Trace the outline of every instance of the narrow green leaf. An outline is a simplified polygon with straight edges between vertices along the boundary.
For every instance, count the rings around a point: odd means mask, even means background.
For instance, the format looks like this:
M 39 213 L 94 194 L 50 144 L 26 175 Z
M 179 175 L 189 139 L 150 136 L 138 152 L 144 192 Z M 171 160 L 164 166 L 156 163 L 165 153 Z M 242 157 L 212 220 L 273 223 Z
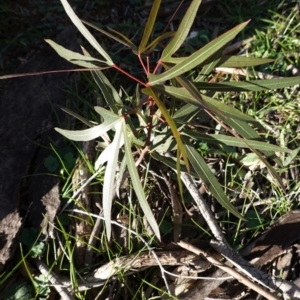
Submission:
M 274 62 L 274 60 L 273 59 L 261 58 L 250 57 L 238 56 L 229 56 L 225 55 L 221 56 L 220 54 L 220 60 L 217 65 L 217 67 L 239 68 L 255 66 L 262 65 L 268 63 Z M 177 64 L 181 62 L 187 58 L 188 57 L 171 57 L 163 61 L 166 63 Z M 202 67 L 207 64 L 212 62 L 210 58 L 198 65 L 198 67 Z
M 274 59 L 263 58 L 259 58 L 242 56 L 231 56 L 223 55 L 217 65 L 219 67 L 238 68 L 257 66 L 265 64 L 274 62 Z
M 122 130 L 124 138 L 125 153 L 127 165 L 130 176 L 135 193 L 136 194 L 139 201 L 141 207 L 154 233 L 159 240 L 161 239 L 158 225 L 154 217 L 150 207 L 146 200 L 145 193 L 141 184 L 141 183 L 135 164 L 133 157 L 132 158 L 131 146 L 130 142 L 127 137 L 127 133 L 126 124 L 124 119 L 122 119 Z
M 61 2 L 65 10 L 69 17 L 76 27 L 87 40 L 105 59 L 107 64 L 111 66 L 115 65 L 110 57 L 104 50 L 89 31 L 88 30 L 76 15 L 75 13 L 69 4 L 67 0 L 61 0 Z
M 226 121 L 220 117 L 221 121 L 222 120 L 232 128 L 240 135 L 247 140 L 249 139 L 252 140 L 262 140 L 262 139 L 258 134 L 250 125 L 243 121 L 236 118 L 227 118 Z M 269 158 L 276 162 L 278 165 L 282 166 L 282 164 L 281 160 L 277 157 L 273 151 L 269 151 L 263 150 L 262 152 Z M 253 150 L 253 148 L 249 146 L 250 149 Z
M 154 151 L 155 152 L 150 152 L 151 157 L 153 157 L 156 161 L 164 163 L 167 166 L 171 168 L 176 171 L 177 159 L 175 158 L 163 156 L 160 155 Z M 198 176 L 196 172 L 194 171 L 192 166 L 191 165 L 189 174 L 192 176 L 196 177 Z M 184 164 L 182 163 L 181 162 L 180 167 L 181 172 L 185 172 L 188 173 L 188 172 Z
M 50 40 L 45 40 L 57 53 L 57 54 L 66 60 L 73 64 L 81 66 L 90 69 L 95 69 L 95 68 L 99 69 L 99 67 L 106 67 L 108 66 L 107 62 L 96 59 L 92 57 L 88 57 L 76 52 L 71 51 L 56 43 Z
M 186 148 L 189 159 L 193 167 L 199 176 L 203 181 L 206 185 L 209 190 L 219 203 L 230 212 L 239 218 L 245 221 L 245 219 L 235 208 L 231 203 L 224 192 L 220 184 L 200 154 L 195 150 L 193 146 L 186 144 Z
M 115 89 L 111 84 L 110 82 L 104 74 L 103 72 L 99 71 L 93 71 L 92 74 L 95 81 L 102 93 L 104 98 L 105 99 L 107 104 L 115 114 L 118 114 L 118 111 L 124 107 L 123 103 L 119 95 Z
M 153 89 L 151 87 L 143 89 L 143 92 L 148 95 L 152 96 L 157 106 L 160 110 L 163 116 L 170 127 L 170 128 L 177 143 L 178 148 L 182 156 L 186 166 L 188 170 L 190 169 L 188 160 L 186 152 L 181 138 L 176 125 L 173 119 L 168 112 L 166 108 L 159 98 L 158 98 Z
M 248 146 L 250 146 L 255 149 L 262 151 L 274 151 L 287 153 L 291 153 L 293 151 L 292 150 L 275 145 L 269 144 L 266 142 L 259 141 L 246 139 L 245 142 L 243 138 L 238 138 L 221 134 L 204 134 L 200 132 L 192 130 L 187 129 L 183 129 L 182 132 L 183 135 L 186 135 L 200 141 L 209 143 L 214 144 L 219 144 L 221 143 L 229 146 L 236 147 L 248 148 Z
M 300 84 L 300 75 L 295 77 L 289 77 L 277 79 L 259 80 L 247 81 L 239 82 L 233 81 L 217 83 L 206 83 L 200 82 L 195 84 L 198 89 L 204 90 L 208 90 L 224 92 L 229 91 L 259 91 L 277 89 L 283 88 Z
M 249 22 L 249 20 L 235 27 L 209 43 L 173 67 L 165 72 L 161 74 L 157 75 L 149 74 L 149 80 L 148 85 L 154 85 L 159 83 L 162 81 L 168 80 L 175 77 L 180 75 L 194 68 L 203 62 L 220 49 L 235 37 Z
M 137 52 L 137 46 L 129 39 L 124 35 L 115 30 L 114 30 L 110 28 L 107 29 L 114 33 L 114 35 L 109 33 L 101 28 L 98 27 L 94 25 L 93 24 L 83 20 L 81 20 L 83 23 L 89 26 L 102 33 L 120 43 L 129 48 L 134 52 Z M 121 39 L 116 36 L 119 36 L 123 39 Z
M 296 157 L 298 154 L 300 150 L 300 146 L 299 148 L 297 148 L 293 150 L 292 150 L 291 154 L 287 156 L 283 163 L 284 168 L 285 167 L 289 165 Z
M 180 119 L 188 115 L 193 114 L 198 114 L 200 112 L 201 108 L 196 109 L 194 105 L 190 104 L 187 104 L 183 106 L 178 110 L 177 110 L 173 116 L 174 120 L 175 119 Z M 177 121 L 179 120 L 175 120 Z
M 85 124 L 90 127 L 93 127 L 95 124 L 87 120 L 87 119 L 72 111 L 67 108 L 61 108 L 62 110 L 76 118 Z
M 277 173 L 276 171 L 267 160 L 263 157 L 261 153 L 255 149 L 249 146 L 249 147 L 258 157 L 265 165 L 270 173 L 276 181 L 277 181 L 284 192 L 286 191 L 286 189 L 281 178 Z M 282 166 L 282 163 L 281 164 Z
M 156 38 L 150 43 L 148 45 L 145 49 L 146 52 L 150 52 L 154 50 L 154 49 L 157 45 L 160 42 L 165 39 L 169 37 L 174 36 L 175 33 L 173 32 L 166 32 L 164 33 L 158 37 Z
M 258 122 L 249 116 L 244 114 L 238 110 L 223 103 L 207 96 L 200 94 L 202 101 L 200 102 L 195 99 L 186 89 L 169 86 L 157 85 L 151 88 L 158 93 L 165 94 L 172 96 L 181 101 L 187 102 L 200 108 L 204 108 L 203 107 L 202 103 L 204 103 L 206 108 L 212 111 L 219 111 L 223 112 L 226 116 L 238 118 L 245 121 L 250 122 Z
M 100 107 L 94 109 L 104 117 L 104 122 L 101 124 L 88 129 L 75 131 L 56 128 L 54 129 L 69 139 L 76 141 L 89 141 L 94 139 L 105 133 L 109 130 L 113 128 L 119 120 L 120 118 L 119 116 L 112 113 Z
M 161 0 L 154 0 L 154 2 L 152 5 L 151 11 L 146 24 L 144 31 L 143 36 L 138 49 L 139 54 L 143 53 L 144 52 L 149 39 L 152 32 L 153 28 L 157 15 L 161 2 Z
M 193 23 L 198 10 L 200 4 L 201 4 L 202 0 L 193 0 L 184 16 L 174 37 L 166 47 L 163 52 L 162 55 L 161 59 L 164 61 L 166 57 L 171 57 L 179 48 L 184 42 L 188 34 Z
M 221 55 L 222 49 L 221 49 L 215 53 L 211 58 L 208 63 L 205 64 L 197 77 L 194 81 L 195 82 L 200 82 L 205 80 L 205 79 L 213 70 L 219 63 Z
M 111 235 L 111 212 L 113 196 L 114 187 L 118 158 L 119 150 L 119 146 L 121 141 L 122 135 L 122 121 L 123 120 L 119 119 L 118 123 L 115 124 L 115 128 L 116 132 L 115 136 L 111 144 L 112 145 L 111 150 L 111 154 L 108 161 L 104 177 L 103 192 L 103 209 L 104 219 L 106 228 L 107 238 L 109 242 Z

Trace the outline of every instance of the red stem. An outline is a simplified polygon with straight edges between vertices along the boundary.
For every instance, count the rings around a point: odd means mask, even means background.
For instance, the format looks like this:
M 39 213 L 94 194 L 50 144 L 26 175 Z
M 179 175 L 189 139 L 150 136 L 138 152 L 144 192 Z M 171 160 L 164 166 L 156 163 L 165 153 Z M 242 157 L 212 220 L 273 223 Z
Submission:
M 145 87 L 147 87 L 147 83 L 145 83 L 141 81 L 127 72 L 122 69 L 116 65 L 113 65 L 113 67 L 130 78 L 137 82 Z
M 148 75 L 147 69 L 146 68 L 144 64 L 140 54 L 138 54 L 138 57 L 141 64 L 143 68 L 145 73 Z

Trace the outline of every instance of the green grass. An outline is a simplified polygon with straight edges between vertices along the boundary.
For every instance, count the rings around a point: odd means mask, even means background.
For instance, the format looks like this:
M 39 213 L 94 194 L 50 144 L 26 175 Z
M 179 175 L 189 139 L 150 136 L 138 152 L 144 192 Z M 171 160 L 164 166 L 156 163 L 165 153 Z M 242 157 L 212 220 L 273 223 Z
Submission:
M 229 242 L 236 249 L 240 250 L 252 241 L 280 216 L 291 210 L 299 208 L 300 193 L 299 174 L 300 163 L 299 158 L 280 153 L 281 158 L 293 160 L 282 167 L 272 165 L 284 180 L 285 192 L 262 165 L 248 151 L 229 146 L 219 147 L 215 145 L 200 143 L 198 149 L 235 206 L 246 215 L 247 223 L 228 214 L 210 193 L 205 193 L 206 200 L 210 203 Z M 55 227 L 56 238 L 45 243 L 46 250 L 41 257 L 51 270 L 71 280 L 73 291 L 78 286 L 80 279 L 97 267 L 119 257 L 160 248 L 163 245 L 155 241 L 136 199 L 134 191 L 130 182 L 125 182 L 120 199 L 115 202 L 112 212 L 112 219 L 121 221 L 128 229 L 114 223 L 112 240 L 108 241 L 103 225 L 98 235 L 91 266 L 76 265 L 76 241 L 81 240 L 82 245 L 88 245 L 88 236 L 77 237 L 74 232 L 75 221 L 81 221 L 87 209 L 81 207 L 82 215 L 77 216 L 72 212 L 77 203 L 72 200 L 66 211 L 58 217 Z M 251 18 L 252 22 L 240 36 L 243 40 L 253 36 L 253 41 L 239 53 L 259 57 L 275 59 L 273 63 L 250 69 L 255 74 L 261 72 L 276 76 L 291 76 L 298 72 L 300 35 L 298 12 L 293 6 L 282 1 L 271 1 L 269 9 L 262 9 L 261 1 L 245 1 L 245 5 L 235 1 L 226 2 L 222 8 L 226 13 L 222 18 L 212 11 L 200 13 L 194 26 L 199 35 L 182 50 L 188 53 L 211 37 L 214 27 L 210 24 L 219 24 L 222 32 L 241 22 Z M 299 148 L 299 138 L 300 100 L 298 94 L 299 86 L 263 92 L 229 92 L 216 94 L 219 100 L 259 120 L 267 130 L 266 139 L 274 144 L 293 149 Z M 0 28 L 7 28 L 18 19 L 22 25 L 17 32 L 4 31 L 5 38 L 1 44 L 2 74 L 10 73 L 19 62 L 18 55 L 24 52 L 24 45 L 34 45 L 41 36 L 45 37 L 65 23 L 66 17 L 61 23 L 57 23 L 63 13 L 58 1 L 48 13 L 46 20 L 37 27 L 37 23 L 28 23 L 33 13 L 28 9 L 20 10 L 12 4 L 1 5 L 1 10 L 11 16 L 1 21 Z M 171 298 L 165 291 L 165 282 L 161 277 L 159 267 L 154 267 L 129 275 L 120 270 L 113 280 L 107 280 L 102 287 L 91 292 L 75 291 L 75 299 L 87 299 L 101 294 L 105 295 L 112 289 L 114 300 L 123 297 L 130 299 L 158 299 L 164 294 Z M 83 153 L 80 143 L 71 143 L 63 149 L 53 149 L 52 155 L 46 158 L 49 174 L 61 177 L 61 194 L 63 205 L 73 197 L 74 188 L 72 181 L 77 162 L 81 159 L 84 166 L 93 174 L 95 161 L 99 155 L 98 152 L 91 163 Z M 163 182 L 157 166 L 153 168 L 150 164 L 139 170 L 145 194 L 154 211 L 162 232 L 162 240 L 166 245 L 173 241 L 172 226 L 174 217 L 170 202 L 162 195 Z M 87 119 L 99 122 L 99 116 L 92 112 L 93 105 L 104 102 L 97 86 L 89 75 L 83 74 L 84 93 L 79 95 L 76 103 L 77 111 Z M 184 203 L 195 216 L 184 215 L 183 224 L 183 232 L 181 238 L 209 239 L 210 232 L 189 201 L 189 193 L 183 189 Z M 104 45 L 110 52 L 113 58 L 119 57 L 118 64 L 136 76 L 140 74 L 141 70 L 127 50 L 119 50 L 114 43 L 104 38 Z M 110 23 L 112 27 L 130 37 L 134 36 L 137 41 L 141 36 L 139 18 L 131 14 L 129 20 L 124 18 L 123 23 Z M 132 105 L 125 93 L 132 95 L 136 87 L 109 71 L 106 74 L 130 108 Z M 100 211 L 95 207 L 101 207 L 102 190 L 104 178 L 104 168 L 92 182 L 90 194 L 93 198 L 93 211 Z M 16 259 L 15 266 L 24 262 L 33 263 L 30 257 L 39 243 L 26 245 L 22 241 L 22 259 Z M 8 278 L 21 278 L 14 267 L 0 276 L 4 284 L 8 284 Z M 46 12 L 46 2 L 41 1 L 36 4 L 37 22 Z M 46 296 L 39 289 L 42 285 L 34 284 L 34 291 L 28 287 L 26 291 L 36 298 Z M 210 79 L 220 81 L 232 78 L 240 80 L 237 76 L 220 73 Z M 212 121 L 205 129 L 209 132 L 220 133 L 223 129 Z M 92 2 L 88 11 L 94 19 L 98 18 L 93 13 L 97 3 Z M 179 189 L 176 176 L 172 176 L 171 181 L 178 195 Z M 27 284 L 33 276 L 27 268 Z M 131 5 L 142 5 L 142 1 L 131 1 Z M 206 188 L 200 181 L 199 188 L 206 192 Z M 82 1 L 78 1 L 78 13 L 83 5 Z M 97 219 L 90 218 L 90 222 L 93 227 Z M 153 176 L 149 173 L 149 169 L 158 173 Z M 134 158 L 138 159 L 140 153 L 136 151 Z M 81 122 L 77 122 L 76 128 L 81 128 Z M 25 227 L 23 233 L 30 229 Z M 39 232 L 34 232 L 37 238 Z M 198 73 L 190 76 L 197 77 Z

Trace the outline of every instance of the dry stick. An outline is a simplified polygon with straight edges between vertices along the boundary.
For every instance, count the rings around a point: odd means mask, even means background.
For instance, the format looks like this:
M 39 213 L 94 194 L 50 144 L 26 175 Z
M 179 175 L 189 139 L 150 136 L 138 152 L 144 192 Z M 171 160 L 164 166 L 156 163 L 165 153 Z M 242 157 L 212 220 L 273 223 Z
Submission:
M 197 205 L 201 213 L 205 219 L 217 241 L 211 241 L 212 246 L 216 248 L 221 253 L 245 274 L 249 276 L 254 280 L 263 285 L 271 290 L 276 290 L 280 289 L 282 292 L 287 294 L 291 297 L 298 299 L 300 299 L 300 289 L 295 285 L 287 281 L 281 279 L 277 279 L 267 274 L 261 270 L 256 268 L 247 261 L 240 256 L 237 252 L 233 250 L 227 242 L 218 225 L 204 198 L 203 197 L 196 187 L 191 176 L 189 174 L 182 172 L 181 174 L 181 178 Z M 166 153 L 166 156 L 171 157 L 170 153 Z
M 52 271 L 50 272 L 49 268 L 40 260 L 38 259 L 34 259 L 34 261 L 37 267 L 41 273 L 42 274 L 46 277 L 48 278 L 52 285 L 54 285 L 55 288 L 59 294 L 61 298 L 61 299 L 66 300 L 75 300 L 75 299 L 70 293 L 67 288 L 63 285 L 63 283 L 56 274 Z
M 274 296 L 270 293 L 266 291 L 262 288 L 248 279 L 248 278 L 238 272 L 234 269 L 220 262 L 211 256 L 207 253 L 196 247 L 183 241 L 179 241 L 178 245 L 187 250 L 189 250 L 194 253 L 198 255 L 202 254 L 207 260 L 217 267 L 221 269 L 231 275 L 235 278 L 240 282 L 257 292 L 261 295 L 265 297 L 270 300 L 279 300 L 279 298 Z

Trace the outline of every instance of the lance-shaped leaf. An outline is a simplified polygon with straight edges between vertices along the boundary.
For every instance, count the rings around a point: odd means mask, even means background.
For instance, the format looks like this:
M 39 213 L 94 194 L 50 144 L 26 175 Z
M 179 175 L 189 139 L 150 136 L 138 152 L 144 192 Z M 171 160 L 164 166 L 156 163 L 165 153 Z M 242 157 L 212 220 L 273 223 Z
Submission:
M 239 134 L 247 139 L 260 139 L 260 136 L 256 133 L 254 129 L 252 128 L 246 123 L 240 120 L 237 120 L 233 118 L 227 118 L 226 121 L 224 120 L 230 127 L 235 129 L 235 131 L 239 133 Z M 272 174 L 273 178 L 275 178 L 282 188 L 284 191 L 285 189 L 284 185 L 282 181 L 282 180 L 275 170 L 265 158 L 255 149 L 248 144 L 248 146 L 260 159 L 266 166 L 271 174 Z M 273 151 L 269 151 L 263 150 L 262 152 L 269 158 L 275 161 L 278 165 L 282 166 L 282 161 L 277 157 Z M 232 135 L 236 135 L 236 133 L 235 132 L 231 130 Z M 245 139 L 244 141 L 246 143 L 247 143 Z
M 95 170 L 97 170 L 110 159 L 111 155 L 111 154 L 114 150 L 113 149 L 114 146 L 113 143 L 110 143 L 101 153 L 97 159 L 95 163 Z M 119 148 L 123 146 L 123 138 L 119 145 Z
M 156 38 L 150 43 L 148 45 L 145 49 L 145 53 L 146 51 L 147 53 L 153 51 L 155 47 L 156 47 L 158 43 L 165 39 L 169 37 L 174 36 L 175 33 L 173 32 L 166 32 L 164 33 L 158 37 Z
M 255 122 L 259 124 L 256 120 L 234 108 L 229 106 L 214 99 L 199 93 L 199 97 L 201 97 L 201 102 L 197 100 L 191 95 L 189 91 L 183 88 L 180 88 L 169 86 L 158 85 L 151 88 L 158 93 L 167 94 L 181 101 L 187 102 L 200 108 L 206 108 L 214 112 L 216 111 L 220 111 L 227 116 L 231 116 L 249 122 Z
M 112 29 L 108 27 L 108 31 L 109 30 L 115 34 L 111 34 L 101 28 L 100 28 L 93 24 L 83 20 L 81 20 L 83 23 L 89 26 L 102 33 L 120 43 L 129 48 L 135 53 L 137 52 L 137 46 L 129 39 L 124 35 L 115 30 Z M 121 38 L 117 37 L 120 36 Z
M 176 65 L 170 69 L 163 73 L 158 75 L 154 75 L 150 74 L 148 84 L 153 85 L 158 84 L 159 82 L 171 79 L 184 73 L 191 70 L 206 60 L 225 45 L 230 41 L 247 25 L 249 21 L 247 21 L 235 27 L 209 43 Z
M 65 10 L 69 17 L 76 27 L 87 40 L 97 51 L 100 54 L 105 58 L 107 64 L 111 66 L 115 65 L 110 57 L 100 45 L 89 31 L 77 16 L 69 4 L 67 0 L 61 0 L 61 2 Z
M 248 67 L 255 66 L 263 65 L 264 64 L 274 62 L 274 59 L 262 58 L 249 57 L 241 56 L 230 56 L 224 55 L 220 57 L 220 61 L 218 62 L 217 67 L 238 68 Z M 167 62 L 173 64 L 177 64 L 181 62 L 187 58 L 188 57 L 170 57 L 172 58 L 168 58 Z M 210 58 L 197 66 L 201 67 L 209 63 L 211 63 L 212 60 Z
M 119 119 L 115 126 L 116 133 L 113 140 L 111 144 L 111 152 L 108 160 L 106 169 L 104 177 L 103 192 L 103 212 L 107 235 L 107 239 L 110 240 L 111 234 L 111 211 L 114 189 L 115 178 L 117 166 L 119 150 L 121 142 L 122 136 L 122 119 Z M 126 139 L 126 136 L 123 137 Z
M 223 55 L 217 65 L 219 67 L 238 68 L 242 68 L 246 67 L 257 66 L 265 64 L 274 62 L 274 59 L 262 58 L 251 57 L 241 56 L 231 56 Z
M 183 106 L 178 110 L 177 110 L 173 116 L 174 119 L 176 119 L 176 122 L 181 122 L 181 119 L 188 115 L 192 115 L 190 114 L 197 115 L 201 110 L 200 106 L 198 109 L 194 107 L 196 106 L 191 104 L 187 104 Z
M 169 57 L 171 57 L 179 48 L 182 45 L 186 38 L 194 21 L 196 15 L 200 4 L 201 4 L 202 0 L 195 0 L 191 2 L 191 3 L 180 24 L 178 30 L 177 30 L 175 35 L 168 45 L 167 45 L 162 54 L 161 60 L 164 61 Z
M 67 108 L 61 108 L 62 110 L 71 115 L 79 120 L 83 123 L 90 127 L 94 127 L 92 126 L 96 125 L 85 118 L 76 113 L 72 111 Z
M 150 155 L 156 160 L 163 163 L 167 166 L 175 170 L 177 170 L 177 159 L 175 158 L 164 156 L 162 156 L 155 152 L 150 152 Z M 190 166 L 190 170 L 189 174 L 194 177 L 195 177 L 199 176 L 197 174 L 194 170 L 192 166 Z M 187 170 L 186 167 L 182 164 L 180 164 L 180 168 L 181 172 L 186 172 L 187 174 Z
M 193 146 L 192 146 L 187 143 L 186 146 L 187 153 L 191 164 L 197 173 L 199 177 L 203 180 L 208 189 L 221 205 L 225 208 L 230 212 L 239 218 L 245 220 L 243 216 L 236 210 L 227 197 L 222 188 L 220 184 L 200 154 L 195 150 Z
M 196 140 L 201 140 L 202 142 L 206 142 L 212 144 L 223 144 L 228 146 L 248 148 L 248 146 L 261 151 L 276 151 L 280 152 L 291 153 L 292 150 L 275 145 L 260 141 L 247 139 L 243 139 L 232 136 L 221 134 L 204 134 L 200 132 L 187 129 L 183 129 L 181 134 L 191 137 Z
M 147 202 L 143 188 L 139 177 L 131 151 L 131 144 L 128 138 L 127 137 L 127 133 L 126 124 L 124 119 L 122 119 L 122 130 L 124 137 L 125 155 L 128 169 L 132 183 L 133 187 L 145 216 L 146 216 L 148 222 L 157 238 L 160 240 L 160 234 L 158 225 L 153 215 L 150 207 L 148 203 Z
M 99 67 L 107 67 L 108 63 L 104 61 L 96 59 L 92 57 L 88 57 L 76 52 L 71 51 L 56 43 L 50 40 L 45 40 L 58 54 L 58 55 L 65 59 L 73 64 L 81 66 L 87 68 L 92 69 L 96 68 L 99 69 Z
M 198 89 L 224 92 L 229 91 L 259 91 L 277 89 L 283 88 L 300 84 L 300 75 L 295 77 L 289 77 L 277 79 L 260 80 L 256 80 L 239 82 L 231 81 L 227 82 L 215 83 L 202 83 L 204 82 L 195 83 L 195 85 Z
M 202 69 L 200 73 L 194 81 L 195 82 L 200 82 L 205 80 L 205 79 L 213 70 L 219 63 L 221 59 L 220 57 L 221 55 L 222 49 L 221 49 L 215 53 L 211 58 L 208 63 L 205 64 Z
M 101 91 L 105 100 L 107 104 L 115 114 L 118 114 L 118 111 L 124 106 L 122 101 L 118 93 L 104 74 L 103 72 L 99 71 L 93 71 L 92 74 L 95 81 L 97 85 Z
M 151 11 L 146 24 L 141 42 L 140 43 L 138 51 L 140 54 L 144 52 L 149 39 L 152 32 L 153 28 L 157 15 L 161 2 L 161 0 L 154 0 L 154 2 L 152 5 Z
M 119 116 L 108 111 L 100 107 L 95 107 L 95 110 L 104 117 L 104 121 L 101 125 L 97 125 L 93 127 L 88 129 L 75 131 L 71 130 L 66 130 L 58 128 L 55 128 L 56 132 L 57 131 L 69 139 L 76 141 L 87 141 L 92 140 L 107 132 L 109 130 L 113 128 L 119 120 L 120 118 Z
M 160 110 L 162 114 L 169 126 L 177 143 L 178 149 L 180 152 L 187 168 L 189 171 L 189 164 L 186 152 L 181 138 L 176 125 L 173 119 L 168 112 L 166 108 L 162 102 L 157 96 L 152 88 L 146 88 L 142 91 L 146 94 L 151 96 L 154 100 L 157 106 Z

